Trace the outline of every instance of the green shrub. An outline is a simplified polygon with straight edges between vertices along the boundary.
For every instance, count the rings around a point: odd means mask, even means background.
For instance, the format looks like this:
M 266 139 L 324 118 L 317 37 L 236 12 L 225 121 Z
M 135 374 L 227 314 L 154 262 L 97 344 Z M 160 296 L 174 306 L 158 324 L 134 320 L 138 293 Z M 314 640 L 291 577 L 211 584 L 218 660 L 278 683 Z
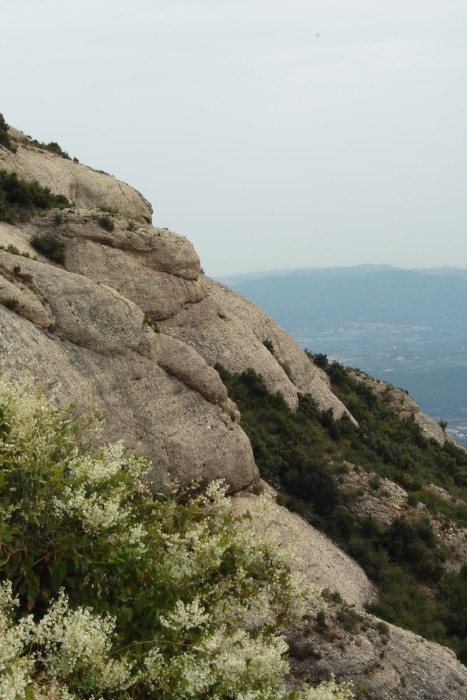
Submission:
M 0 114 L 0 145 L 5 147 L 12 152 L 16 152 L 16 147 L 14 147 L 10 140 L 8 133 L 9 127 L 4 118 L 2 114 Z
M 319 610 L 316 616 L 316 621 L 317 627 L 319 630 L 323 630 L 327 628 L 326 617 L 325 611 L 323 609 Z
M 3 301 L 3 305 L 8 309 L 13 311 L 17 308 L 19 303 L 17 298 L 13 297 L 8 297 Z
M 362 616 L 358 614 L 355 610 L 347 606 L 342 606 L 337 613 L 336 618 L 343 628 L 347 631 L 352 633 L 357 631 L 357 625 L 363 621 Z
M 233 518 L 223 484 L 215 482 L 199 495 L 152 495 L 145 486 L 148 460 L 126 454 L 121 443 L 93 449 L 82 434 L 90 416 L 74 421 L 70 409 L 58 409 L 29 379 L 13 382 L 0 374 L 0 491 L 2 507 L 2 537 L 0 541 L 0 626 L 3 636 L 0 648 L 0 697 L 105 698 L 109 700 L 207 698 L 299 698 L 302 694 L 285 692 L 284 676 L 288 670 L 285 641 L 278 631 L 293 615 L 303 614 L 310 597 L 316 595 L 289 571 L 280 543 L 260 538 L 255 526 L 261 512 L 240 518 Z M 351 698 L 350 689 L 330 683 L 315 692 L 319 698 Z M 258 511 L 263 511 L 269 501 L 265 495 Z M 305 691 L 307 699 L 315 697 L 314 691 Z
M 65 258 L 65 247 L 63 243 L 54 236 L 50 234 L 41 235 L 35 234 L 31 239 L 31 246 L 37 251 L 54 262 L 61 264 L 64 264 Z
M 318 353 L 313 356 L 313 358 L 315 365 L 325 370 L 328 366 L 328 358 L 326 354 L 320 353 Z
M 13 268 L 13 275 L 25 283 L 30 283 L 32 280 L 32 276 L 31 274 L 22 272 L 21 269 L 20 265 L 15 265 Z
M 57 142 L 51 142 L 47 144 L 46 144 L 45 148 L 49 151 L 66 159 L 70 159 L 68 153 L 63 150 Z
M 149 314 L 145 313 L 144 319 L 144 323 L 149 326 L 157 333 L 161 332 L 160 331 L 157 321 Z
M 7 246 L 0 245 L 0 250 L 4 250 L 5 252 L 27 258 L 30 258 L 30 254 L 27 252 L 21 252 L 17 247 L 12 244 L 8 244 Z
M 63 150 L 57 142 L 50 142 L 48 143 L 40 142 L 36 139 L 32 139 L 30 144 L 38 148 L 46 150 L 59 156 L 66 159 L 71 159 L 67 152 Z
M 0 170 L 0 220 L 4 220 L 10 223 L 14 223 L 19 220 L 25 220 L 30 217 L 38 210 L 42 210 L 54 208 L 62 209 L 70 206 L 70 202 L 62 195 L 56 195 L 51 192 L 49 188 L 43 187 L 36 181 L 26 181 L 18 177 L 16 173 L 9 173 L 4 170 Z
M 114 230 L 114 222 L 109 216 L 105 215 L 98 218 L 98 225 L 107 231 L 110 232 Z
M 281 397 L 268 392 L 260 376 L 251 370 L 239 375 L 232 375 L 221 367 L 217 367 L 223 381 L 241 413 L 241 424 L 250 439 L 261 475 L 279 490 L 281 504 L 299 513 L 325 532 L 341 547 L 356 559 L 379 588 L 380 601 L 372 610 L 387 620 L 441 643 L 448 645 L 467 658 L 467 639 L 457 637 L 451 616 L 445 616 L 441 599 L 435 596 L 444 576 L 444 554 L 436 545 L 430 521 L 398 519 L 386 527 L 373 518 L 357 518 L 348 510 L 358 493 L 340 492 L 336 477 L 350 463 L 377 472 L 370 480 L 370 487 L 376 488 L 384 476 L 409 487 L 409 503 L 424 502 L 431 511 L 462 527 L 467 526 L 467 508 L 460 502 L 448 503 L 423 484 L 440 484 L 456 497 L 467 498 L 467 454 L 449 443 L 442 445 L 425 439 L 415 421 L 402 419 L 363 382 L 358 382 L 339 364 L 330 371 L 337 383 L 332 388 L 360 422 L 358 428 L 347 418 L 336 421 L 331 411 L 321 412 L 310 396 L 300 395 L 298 412 L 292 412 Z

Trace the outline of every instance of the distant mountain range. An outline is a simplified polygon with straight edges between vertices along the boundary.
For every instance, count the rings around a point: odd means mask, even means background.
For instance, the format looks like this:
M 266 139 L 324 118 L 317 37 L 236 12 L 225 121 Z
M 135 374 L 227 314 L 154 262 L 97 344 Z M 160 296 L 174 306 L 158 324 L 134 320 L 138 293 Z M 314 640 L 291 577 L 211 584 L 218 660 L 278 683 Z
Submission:
M 467 447 L 467 270 L 455 268 L 437 268 L 418 270 L 401 269 L 385 265 L 363 265 L 354 267 L 313 268 L 242 274 L 218 279 L 259 305 L 290 333 L 303 346 L 315 353 L 323 353 L 350 366 L 358 367 L 377 377 L 407 389 L 425 412 L 437 419 L 446 419 L 453 436 Z

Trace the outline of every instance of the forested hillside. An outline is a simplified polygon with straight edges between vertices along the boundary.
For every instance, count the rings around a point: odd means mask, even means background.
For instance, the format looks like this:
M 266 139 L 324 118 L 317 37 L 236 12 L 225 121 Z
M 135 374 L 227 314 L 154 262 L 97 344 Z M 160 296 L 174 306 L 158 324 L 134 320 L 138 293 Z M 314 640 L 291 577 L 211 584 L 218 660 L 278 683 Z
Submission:
M 235 376 L 220 368 L 221 375 L 242 414 L 242 425 L 249 436 L 261 475 L 278 489 L 280 502 L 299 513 L 325 532 L 360 563 L 380 590 L 380 599 L 369 608 L 384 619 L 454 648 L 461 661 L 467 662 L 467 569 L 464 541 L 467 530 L 467 453 L 448 440 L 442 444 L 425 436 L 413 417 L 402 417 L 394 405 L 395 396 L 390 385 L 382 385 L 380 397 L 373 389 L 373 382 L 362 373 L 352 371 L 335 362 L 329 364 L 324 356 L 317 356 L 316 360 L 325 367 L 335 392 L 359 422 L 357 427 L 345 416 L 336 421 L 330 412 L 321 412 L 307 395 L 302 395 L 297 413 L 290 411 L 280 396 L 268 392 L 259 376 L 251 370 Z M 456 555 L 454 541 L 457 537 L 459 549 Z

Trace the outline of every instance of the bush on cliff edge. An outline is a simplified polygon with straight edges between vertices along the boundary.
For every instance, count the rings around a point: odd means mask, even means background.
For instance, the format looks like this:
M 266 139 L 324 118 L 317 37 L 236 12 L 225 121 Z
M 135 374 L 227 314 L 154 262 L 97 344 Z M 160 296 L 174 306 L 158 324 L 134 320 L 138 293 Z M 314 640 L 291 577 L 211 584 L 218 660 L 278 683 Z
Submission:
M 257 538 L 254 512 L 242 519 L 232 517 L 222 483 L 214 482 L 202 494 L 151 495 L 143 479 L 150 463 L 144 458 L 126 454 L 121 443 L 94 448 L 88 439 L 97 424 L 89 419 L 74 419 L 71 410 L 58 409 L 35 382 L 25 379 L 13 381 L 0 374 L 0 696 L 5 700 L 95 698 L 245 698 L 351 698 L 350 688 L 332 682 L 293 693 L 285 692 L 284 677 L 287 672 L 286 643 L 277 630 L 294 616 L 304 614 L 308 600 L 317 593 L 292 574 L 287 558 L 274 539 Z

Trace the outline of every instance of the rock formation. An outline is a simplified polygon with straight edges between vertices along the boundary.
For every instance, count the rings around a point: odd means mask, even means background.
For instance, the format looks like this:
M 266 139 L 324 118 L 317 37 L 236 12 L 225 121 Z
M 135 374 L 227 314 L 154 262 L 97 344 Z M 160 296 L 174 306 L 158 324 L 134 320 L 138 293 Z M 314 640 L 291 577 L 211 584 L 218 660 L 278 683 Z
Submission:
M 250 442 L 240 426 L 238 409 L 230 399 L 215 367 L 217 362 L 233 373 L 255 368 L 271 391 L 280 392 L 293 410 L 297 407 L 299 393 L 309 393 L 323 411 L 331 409 L 336 418 L 350 413 L 331 390 L 325 373 L 318 369 L 289 335 L 253 303 L 203 275 L 196 252 L 187 238 L 151 225 L 152 207 L 138 192 L 110 176 L 48 151 L 14 128 L 8 132 L 17 152 L 0 147 L 0 168 L 66 196 L 74 204 L 59 214 L 49 210 L 14 225 L 0 221 L 0 350 L 3 366 L 18 374 L 25 368 L 53 386 L 59 402 L 76 404 L 78 410 L 98 409 L 105 418 L 105 439 L 123 439 L 131 450 L 147 454 L 152 462 L 151 485 L 157 491 L 172 483 L 206 482 L 216 478 L 224 479 L 233 493 L 259 482 Z M 339 652 L 326 635 L 297 628 L 290 636 L 295 676 L 322 676 L 333 670 L 341 678 L 368 679 L 368 698 L 462 698 L 467 694 L 467 670 L 446 650 L 393 627 L 384 643 L 375 618 L 368 617 L 368 631 L 352 638 L 343 635 Z M 361 569 L 323 536 L 299 518 L 276 505 L 272 521 L 264 522 L 286 540 L 294 539 L 305 574 L 325 588 L 339 592 L 345 602 L 360 609 L 376 592 Z M 34 236 L 53 240 L 62 252 L 60 263 L 39 254 L 30 243 Z M 244 510 L 255 496 L 244 493 L 234 499 L 234 509 Z

